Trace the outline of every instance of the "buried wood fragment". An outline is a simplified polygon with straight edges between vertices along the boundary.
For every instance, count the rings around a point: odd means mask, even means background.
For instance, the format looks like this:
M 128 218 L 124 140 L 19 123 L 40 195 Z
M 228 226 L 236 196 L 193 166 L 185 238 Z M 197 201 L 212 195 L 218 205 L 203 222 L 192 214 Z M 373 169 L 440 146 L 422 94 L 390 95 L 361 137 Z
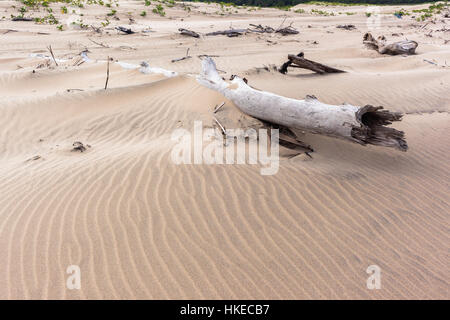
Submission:
M 253 29 L 249 28 L 247 30 L 248 32 L 263 33 L 279 33 L 283 35 L 296 34 L 300 32 L 294 28 L 290 25 L 286 27 L 282 28 L 283 23 L 284 25 L 284 19 L 283 22 L 277 29 L 275 29 L 269 26 L 262 26 L 260 23 L 259 25 L 251 24 L 249 25 L 254 28 Z
M 221 124 L 217 118 L 213 116 L 213 119 L 215 123 L 216 124 L 218 125 L 221 131 L 223 136 L 226 136 L 227 134 L 225 127 Z
M 351 24 L 345 24 L 343 25 L 339 25 L 335 28 L 337 28 L 348 30 L 352 30 L 356 29 L 355 25 Z
M 217 113 L 225 104 L 225 102 L 222 102 L 222 103 L 214 108 L 213 113 Z
M 107 60 L 107 64 L 106 77 L 104 90 L 106 90 L 108 85 L 109 79 L 110 61 L 110 57 L 108 56 Z
M 199 38 L 200 36 L 197 32 L 190 30 L 182 28 L 179 28 L 178 31 L 180 31 L 180 34 L 193 37 L 195 38 Z
M 26 17 L 16 16 L 17 17 L 14 17 L 10 20 L 13 21 L 24 21 L 28 22 L 33 21 L 33 18 Z
M 38 155 L 37 155 L 35 156 L 34 156 L 26 160 L 26 162 L 40 160 L 38 159 L 42 159 L 42 156 Z
M 202 60 L 203 73 L 197 77 L 197 81 L 204 86 L 219 92 L 232 102 L 244 113 L 259 120 L 286 127 L 290 129 L 297 129 L 343 139 L 364 145 L 369 144 L 394 148 L 405 152 L 409 148 L 404 138 L 404 132 L 388 127 L 393 122 L 402 120 L 402 113 L 385 110 L 381 106 L 377 107 L 369 105 L 361 107 L 348 104 L 338 105 L 331 105 L 319 102 L 315 97 L 310 96 L 303 100 L 298 100 L 277 95 L 272 93 L 254 89 L 246 84 L 241 78 L 235 76 L 231 82 L 227 82 L 218 74 L 215 63 L 210 57 Z
M 278 29 L 274 32 L 282 34 L 283 36 L 291 34 L 297 34 L 300 32 L 291 26 L 287 26 L 289 27 L 281 28 Z
M 171 60 L 172 63 L 188 59 L 192 58 L 193 57 L 189 56 L 189 52 L 190 48 L 188 48 L 185 56 L 183 57 Z
M 366 33 L 363 38 L 363 43 L 369 48 L 377 51 L 381 54 L 396 55 L 403 54 L 410 55 L 415 54 L 415 51 L 418 45 L 417 41 L 408 40 L 400 41 L 388 44 L 386 44 L 386 38 L 383 36 L 379 36 L 376 40 L 371 33 Z
M 297 55 L 289 54 L 288 57 L 289 60 L 282 65 L 279 70 L 280 73 L 285 74 L 288 72 L 287 68 L 289 67 L 302 68 L 310 70 L 320 74 L 329 73 L 341 73 L 345 72 L 345 71 L 327 66 L 304 58 L 304 54 L 305 53 L 301 52 Z
M 218 31 L 207 33 L 206 36 L 227 35 L 225 36 L 232 37 L 236 37 L 241 35 L 248 31 L 246 30 L 248 29 L 230 29 L 228 30 Z
M 90 38 L 88 38 L 88 40 L 95 44 L 96 44 L 104 48 L 111 48 L 107 45 L 106 45 L 103 43 L 95 41 Z
M 51 46 L 50 44 L 47 48 L 49 51 L 55 64 L 56 64 L 57 67 L 58 65 L 58 64 L 54 56 L 53 51 L 51 47 Z
M 275 29 L 269 26 L 267 26 L 263 27 L 261 24 L 257 25 L 253 24 L 250 24 L 251 27 L 255 27 L 252 29 L 249 28 L 248 31 L 258 33 L 274 33 L 275 31 Z
M 73 146 L 72 150 L 71 150 L 72 152 L 76 151 L 83 152 L 87 150 L 87 148 L 90 148 L 91 146 L 87 144 L 85 146 L 82 142 L 78 141 L 75 141 L 72 146 Z
M 130 29 L 132 28 L 126 28 L 121 26 L 117 26 L 115 29 L 126 34 L 134 34 L 135 32 Z

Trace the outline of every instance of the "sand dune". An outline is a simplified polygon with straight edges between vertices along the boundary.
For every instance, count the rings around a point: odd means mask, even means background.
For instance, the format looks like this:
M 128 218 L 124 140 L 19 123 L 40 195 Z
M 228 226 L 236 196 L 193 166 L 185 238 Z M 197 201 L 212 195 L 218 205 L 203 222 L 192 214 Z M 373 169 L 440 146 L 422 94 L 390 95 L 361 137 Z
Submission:
M 450 60 L 450 44 L 444 44 L 445 33 L 429 37 L 410 25 L 414 21 L 386 15 L 379 33 L 393 40 L 411 36 L 419 42 L 417 56 L 382 56 L 362 46 L 362 35 L 366 31 L 364 7 L 334 8 L 339 11 L 355 11 L 359 14 L 325 17 L 266 9 L 250 12 L 240 9 L 238 14 L 216 18 L 217 5 L 196 3 L 191 14 L 178 7 L 167 9 L 167 17 L 137 18 L 142 6 L 124 0 L 119 10 L 121 20 L 113 22 L 104 36 L 82 30 L 57 31 L 53 26 L 0 20 L 0 30 L 15 29 L 19 32 L 0 33 L 2 44 L 0 51 L 0 195 L 0 298 L 28 299 L 166 299 L 170 298 L 285 299 L 449 299 L 449 188 L 450 72 L 444 64 Z M 225 100 L 227 111 L 235 107 L 221 95 L 200 85 L 192 75 L 200 72 L 199 54 L 220 55 L 214 59 L 226 78 L 235 73 L 246 77 L 255 88 L 299 99 L 310 93 L 327 103 L 374 104 L 407 114 L 395 127 L 405 131 L 410 150 L 406 153 L 370 146 L 366 147 L 308 133 L 301 138 L 315 148 L 312 158 L 302 155 L 292 158 L 282 158 L 278 174 L 263 177 L 256 165 L 176 165 L 169 159 L 174 144 L 170 136 L 178 127 L 190 130 L 197 119 L 212 125 L 211 109 Z M 239 28 L 254 22 L 278 25 L 285 14 L 301 34 L 292 36 L 248 35 L 240 38 L 210 37 L 197 40 L 176 35 L 177 27 L 188 27 L 203 32 L 232 26 Z M 345 74 L 319 76 L 306 71 L 297 71 L 284 75 L 272 72 L 256 72 L 254 68 L 283 62 L 288 54 L 303 51 L 311 58 L 349 71 Z M 108 90 L 104 90 L 106 58 L 137 64 L 145 60 L 152 66 L 174 70 L 180 75 L 172 78 L 125 69 L 112 62 Z M 124 36 L 112 31 L 131 10 L 138 21 L 131 28 L 150 26 L 156 32 Z M 382 290 L 366 289 L 366 267 L 376 264 L 382 269 Z M 81 290 L 66 289 L 66 267 L 77 264 L 83 273 Z M 29 54 L 48 55 L 46 44 L 51 44 L 56 56 L 69 62 L 36 68 L 46 60 Z M 87 46 L 92 62 L 74 66 L 72 62 Z M 84 20 L 93 22 L 105 9 L 84 9 Z M 351 22 L 358 26 L 356 31 L 337 30 L 334 25 Z M 76 140 L 90 145 L 84 153 L 71 151 Z M 169 60 L 183 56 L 189 46 L 192 59 L 173 64 Z M 88 38 L 108 44 L 109 49 L 93 44 Z M 2 1 L 0 8 L 10 10 L 11 1 Z M 441 67 L 427 63 L 424 59 L 436 61 Z M 403 37 L 389 36 L 401 30 Z M 383 7 L 387 12 L 395 7 Z

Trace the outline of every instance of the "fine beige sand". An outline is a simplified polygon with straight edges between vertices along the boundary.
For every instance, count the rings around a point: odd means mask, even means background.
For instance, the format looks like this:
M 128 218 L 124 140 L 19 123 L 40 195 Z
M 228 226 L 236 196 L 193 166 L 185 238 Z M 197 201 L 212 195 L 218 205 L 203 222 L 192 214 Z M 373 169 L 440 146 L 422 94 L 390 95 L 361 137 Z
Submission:
M 449 299 L 449 258 L 450 42 L 450 19 L 438 18 L 435 23 L 417 22 L 409 16 L 399 20 L 392 13 L 400 7 L 383 6 L 380 29 L 372 31 L 375 36 L 383 34 L 391 41 L 408 39 L 420 42 L 415 56 L 383 56 L 362 46 L 362 38 L 367 29 L 366 6 L 346 7 L 299 5 L 288 12 L 276 9 L 249 10 L 242 7 L 222 14 L 218 4 L 191 3 L 190 12 L 180 3 L 166 10 L 165 18 L 154 14 L 139 1 L 121 1 L 116 16 L 101 34 L 64 24 L 64 32 L 51 25 L 10 21 L 14 1 L 0 1 L 0 69 L 0 298 L 37 299 L 311 299 Z M 192 75 L 201 72 L 200 54 L 212 55 L 227 80 L 233 73 L 245 77 L 253 87 L 302 100 L 308 93 L 329 104 L 380 105 L 406 114 L 394 127 L 404 131 L 410 148 L 406 153 L 380 147 L 362 146 L 326 137 L 308 134 L 301 138 L 316 149 L 311 158 L 304 155 L 281 159 L 279 173 L 262 177 L 259 165 L 175 165 L 171 160 L 171 133 L 178 128 L 192 129 L 195 119 L 212 125 L 211 109 L 225 100 L 224 110 L 233 110 L 234 105 L 218 93 L 201 86 Z M 284 62 L 288 54 L 303 51 L 307 58 L 349 71 L 345 74 L 317 75 L 307 71 L 293 71 L 284 76 L 276 72 L 257 72 L 255 68 Z M 230 28 L 246 28 L 251 23 L 278 26 L 283 22 L 300 30 L 298 35 L 249 34 L 236 38 L 221 36 L 184 37 L 178 34 L 178 28 L 187 28 L 202 33 Z M 151 66 L 177 71 L 180 76 L 169 78 L 156 74 L 146 74 L 111 63 L 108 90 L 104 90 L 107 56 L 117 61 L 137 64 L 146 60 Z M 110 9 L 93 5 L 80 10 L 84 24 L 99 26 Z M 381 267 L 381 290 L 368 290 L 366 268 L 372 264 Z M 67 266 L 78 265 L 81 271 L 81 290 L 66 289 Z M 75 140 L 90 145 L 84 153 L 70 151 Z M 310 8 L 344 13 L 333 16 L 312 15 Z M 131 27 L 137 34 L 118 34 L 114 26 Z M 92 61 L 75 66 L 86 48 Z M 171 64 L 172 59 L 183 57 L 188 47 L 193 58 Z M 71 17 L 58 12 L 59 5 L 51 5 L 62 23 Z M 356 30 L 336 29 L 336 25 L 354 23 Z M 48 57 L 47 46 L 51 45 L 59 66 Z M 305 8 L 306 13 L 294 13 L 294 9 Z M 149 11 L 144 18 L 138 14 L 143 10 Z M 425 6 L 404 7 L 409 10 Z

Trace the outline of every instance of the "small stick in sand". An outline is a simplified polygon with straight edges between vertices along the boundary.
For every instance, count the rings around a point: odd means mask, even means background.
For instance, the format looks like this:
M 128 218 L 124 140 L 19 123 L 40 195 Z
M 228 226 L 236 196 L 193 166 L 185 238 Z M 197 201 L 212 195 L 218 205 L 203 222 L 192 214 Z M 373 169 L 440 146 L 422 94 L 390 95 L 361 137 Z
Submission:
M 106 90 L 108 85 L 109 77 L 109 66 L 110 58 L 108 55 L 107 62 L 107 68 L 106 75 L 107 73 L 106 78 L 105 87 L 104 89 Z
M 109 46 L 102 43 L 97 42 L 93 40 L 90 38 L 87 39 L 93 43 L 105 48 L 110 48 Z
M 218 126 L 219 126 L 221 130 L 223 135 L 226 136 L 227 134 L 226 135 L 226 130 L 223 125 L 219 122 L 217 118 L 213 116 L 213 119 Z
M 217 113 L 219 110 L 220 109 L 225 105 L 225 102 L 223 102 L 218 106 L 216 106 L 213 112 L 213 113 Z
M 181 58 L 171 60 L 172 63 L 180 61 L 187 59 L 189 59 L 193 57 L 189 56 L 189 52 L 190 48 L 188 48 L 185 56 Z
M 52 50 L 51 45 L 50 45 L 47 47 L 52 57 L 54 62 L 55 62 L 56 66 L 58 66 L 58 63 L 57 63 Z

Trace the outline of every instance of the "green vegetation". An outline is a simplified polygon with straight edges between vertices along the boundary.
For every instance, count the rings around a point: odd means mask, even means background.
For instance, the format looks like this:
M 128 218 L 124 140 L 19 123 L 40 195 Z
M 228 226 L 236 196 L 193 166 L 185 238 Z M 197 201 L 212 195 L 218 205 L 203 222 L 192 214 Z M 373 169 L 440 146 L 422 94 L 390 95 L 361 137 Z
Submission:
M 323 5 L 325 6 L 330 5 L 340 5 L 344 6 L 359 5 L 370 5 L 389 4 L 393 5 L 406 4 L 415 4 L 431 2 L 436 2 L 438 1 L 422 0 L 344 0 L 322 1 L 300 0 L 227 0 L 236 5 L 242 5 L 262 7 L 275 7 L 280 8 L 287 7 L 291 7 L 301 3 L 305 3 Z M 185 0 L 188 1 L 198 2 L 198 0 Z M 212 2 L 222 2 L 219 0 L 215 0 Z
M 311 9 L 311 14 L 327 16 L 333 16 L 335 15 L 334 12 L 329 12 L 316 9 Z
M 50 13 L 46 16 L 42 17 L 38 17 L 34 18 L 34 20 L 36 23 L 43 24 L 58 24 L 59 22 L 54 16 L 54 15 Z
M 152 12 L 161 16 L 165 16 L 165 14 L 166 14 L 162 5 L 160 4 L 158 4 L 152 11 Z
M 445 7 L 447 7 L 447 2 L 443 3 L 440 3 L 431 5 L 426 9 L 412 10 L 413 13 L 421 13 L 421 15 L 415 19 L 418 21 L 424 21 L 429 18 L 433 17 L 434 14 L 440 14 Z
M 399 10 L 394 13 L 394 15 L 401 16 L 411 15 L 410 14 L 410 13 L 404 9 L 403 8 Z
M 111 7 L 115 5 L 116 7 L 120 6 L 118 0 L 107 0 L 107 3 L 103 0 L 16 0 L 24 5 L 18 9 L 18 15 L 11 15 L 11 18 L 24 18 L 25 13 L 29 13 L 28 17 L 32 18 L 36 23 L 43 24 L 58 24 L 59 22 L 57 18 L 53 14 L 53 10 L 50 6 L 53 4 L 60 3 L 65 4 L 58 10 L 58 13 L 65 14 L 69 14 L 69 7 L 72 14 L 77 14 L 76 10 L 73 10 L 74 7 L 85 8 L 85 5 L 97 5 Z M 114 16 L 117 11 L 113 9 L 106 15 L 110 16 Z M 47 14 L 44 16 L 36 16 L 43 11 Z M 58 25 L 57 29 L 62 30 L 62 25 Z M 79 23 L 82 28 L 84 23 Z M 79 13 L 80 16 L 83 16 L 83 13 Z M 13 4 L 12 8 L 16 8 Z

